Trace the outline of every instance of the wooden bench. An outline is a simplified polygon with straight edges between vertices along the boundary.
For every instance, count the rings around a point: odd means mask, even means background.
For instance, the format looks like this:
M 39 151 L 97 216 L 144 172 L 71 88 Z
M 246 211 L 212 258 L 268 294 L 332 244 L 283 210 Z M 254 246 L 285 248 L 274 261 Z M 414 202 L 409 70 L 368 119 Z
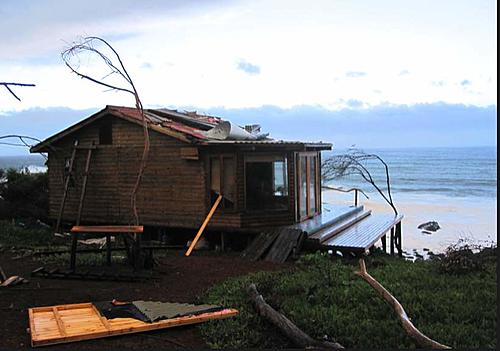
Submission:
M 78 235 L 83 233 L 100 234 L 104 235 L 106 238 L 106 262 L 109 267 L 111 264 L 111 234 L 141 234 L 144 230 L 144 226 L 103 225 L 97 226 L 78 226 L 80 225 L 71 227 L 72 241 L 70 261 L 70 269 L 74 271 L 76 264 L 76 254 Z M 134 250 L 135 254 L 133 255 L 134 259 L 133 265 L 136 267 L 137 260 L 137 255 L 140 249 L 140 238 L 138 235 L 134 241 Z M 124 242 L 127 249 L 127 253 L 129 255 L 128 244 L 124 236 Z

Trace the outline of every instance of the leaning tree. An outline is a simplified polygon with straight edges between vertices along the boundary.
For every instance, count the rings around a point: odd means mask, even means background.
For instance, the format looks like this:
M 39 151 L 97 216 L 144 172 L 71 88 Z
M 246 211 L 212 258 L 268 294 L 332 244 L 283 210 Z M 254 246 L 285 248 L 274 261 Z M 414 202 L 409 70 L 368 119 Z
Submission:
M 365 181 L 373 186 L 386 202 L 389 204 L 396 215 L 399 214 L 392 198 L 389 168 L 386 162 L 379 156 L 375 154 L 365 153 L 364 151 L 356 149 L 350 149 L 349 151 L 343 154 L 333 156 L 325 160 L 322 164 L 322 177 L 325 182 L 349 176 L 360 177 Z M 379 185 L 371 172 L 371 168 L 374 162 L 383 167 L 385 176 L 385 188 Z

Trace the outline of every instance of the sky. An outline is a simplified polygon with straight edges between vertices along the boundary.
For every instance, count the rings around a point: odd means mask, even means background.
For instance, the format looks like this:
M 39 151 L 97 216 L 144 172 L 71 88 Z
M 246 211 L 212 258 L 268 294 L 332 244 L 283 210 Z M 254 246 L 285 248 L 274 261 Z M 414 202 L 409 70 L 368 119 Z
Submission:
M 107 40 L 120 54 L 146 107 L 165 107 L 223 114 L 228 119 L 257 121 L 272 134 L 285 138 L 321 139 L 342 147 L 356 143 L 370 147 L 496 145 L 496 99 L 497 91 L 496 2 L 480 0 L 403 1 L 285 0 L 247 1 L 157 0 L 119 0 L 74 2 L 51 0 L 0 0 L 0 11 L 0 82 L 35 83 L 36 87 L 15 88 L 21 103 L 0 86 L 0 135 L 15 132 L 45 138 L 108 104 L 134 106 L 134 100 L 129 94 L 109 91 L 72 74 L 61 59 L 61 52 L 85 36 L 99 36 Z M 108 73 L 95 57 L 81 56 L 72 58 L 82 72 L 101 78 Z M 0 155 L 15 153 L 11 148 L 0 147 Z M 105 79 L 123 86 L 115 75 Z M 401 130 L 387 138 L 388 130 Z

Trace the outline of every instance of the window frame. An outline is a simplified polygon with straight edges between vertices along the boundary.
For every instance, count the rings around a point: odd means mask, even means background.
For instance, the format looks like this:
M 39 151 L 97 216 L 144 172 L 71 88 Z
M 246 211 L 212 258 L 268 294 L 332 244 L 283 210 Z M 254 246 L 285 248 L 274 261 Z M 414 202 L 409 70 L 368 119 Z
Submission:
M 243 207 L 246 212 L 254 213 L 263 212 L 288 212 L 292 211 L 292 202 L 290 199 L 291 190 L 290 177 L 290 161 L 288 153 L 275 153 L 260 152 L 258 153 L 247 153 L 243 155 L 243 203 Z M 287 208 L 265 209 L 254 209 L 248 208 L 247 203 L 247 163 L 252 161 L 253 158 L 256 162 L 269 162 L 273 163 L 279 158 L 284 161 L 286 173 L 286 184 L 287 194 L 283 196 L 287 198 Z M 262 160 L 256 160 L 254 159 L 262 158 Z M 274 174 L 274 166 L 273 168 L 273 176 Z

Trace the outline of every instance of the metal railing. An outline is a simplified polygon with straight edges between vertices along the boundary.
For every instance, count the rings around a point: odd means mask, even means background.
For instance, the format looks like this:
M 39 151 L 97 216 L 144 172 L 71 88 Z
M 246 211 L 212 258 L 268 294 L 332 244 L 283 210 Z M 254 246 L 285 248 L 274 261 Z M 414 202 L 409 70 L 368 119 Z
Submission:
M 349 192 L 353 192 L 354 190 L 354 205 L 357 206 L 359 201 L 358 200 L 359 196 L 358 193 L 360 193 L 364 195 L 366 199 L 369 199 L 368 195 L 361 189 L 357 188 L 353 188 L 347 189 L 339 188 L 323 185 L 322 188 L 326 189 L 331 190 L 348 193 Z

